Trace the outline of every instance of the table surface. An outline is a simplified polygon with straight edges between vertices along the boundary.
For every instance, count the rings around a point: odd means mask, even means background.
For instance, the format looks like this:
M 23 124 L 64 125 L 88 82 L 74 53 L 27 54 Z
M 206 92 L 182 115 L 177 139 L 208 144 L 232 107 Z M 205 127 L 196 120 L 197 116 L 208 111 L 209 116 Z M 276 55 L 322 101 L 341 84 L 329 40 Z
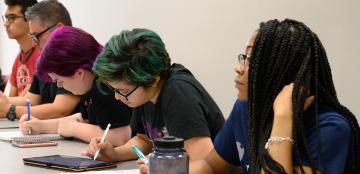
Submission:
M 39 167 L 27 166 L 23 164 L 23 158 L 52 155 L 62 155 L 77 156 L 81 156 L 81 151 L 87 148 L 87 143 L 75 140 L 63 140 L 59 141 L 57 146 L 47 147 L 24 148 L 20 148 L 12 146 L 10 142 L 0 141 L 0 163 L 1 169 L 0 173 L 3 174 L 46 174 L 61 173 L 62 171 L 55 170 L 42 168 Z M 128 161 L 124 162 L 117 163 L 117 168 L 111 169 L 107 169 L 114 171 L 132 169 L 137 168 L 135 161 Z M 18 130 L 13 128 L 11 129 L 0 129 L 0 132 Z

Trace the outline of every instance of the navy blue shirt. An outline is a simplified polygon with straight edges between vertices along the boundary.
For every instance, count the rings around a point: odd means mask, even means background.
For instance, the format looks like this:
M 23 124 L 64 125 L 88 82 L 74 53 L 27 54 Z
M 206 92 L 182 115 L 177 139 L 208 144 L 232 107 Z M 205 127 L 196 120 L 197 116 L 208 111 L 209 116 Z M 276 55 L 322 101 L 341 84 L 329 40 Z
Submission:
M 352 131 L 350 126 L 346 119 L 337 112 L 326 106 L 320 106 L 318 111 L 319 115 L 319 123 L 320 143 L 321 149 L 320 153 L 321 159 L 320 164 L 316 164 L 316 167 L 322 172 L 328 174 L 348 173 L 350 169 L 351 153 L 354 149 L 352 141 Z M 230 115 L 224 126 L 217 136 L 214 142 L 214 145 L 217 152 L 224 160 L 233 165 L 240 166 L 244 169 L 244 173 L 248 173 L 248 153 L 247 155 L 248 147 L 248 137 L 247 122 L 248 118 L 247 113 L 247 102 L 244 102 L 237 100 Z M 313 111 L 304 112 L 305 125 L 304 126 L 305 133 L 307 138 L 312 159 L 317 160 L 317 145 L 316 126 L 315 121 L 309 119 L 315 119 Z M 303 158 L 302 165 L 309 165 L 310 163 Z

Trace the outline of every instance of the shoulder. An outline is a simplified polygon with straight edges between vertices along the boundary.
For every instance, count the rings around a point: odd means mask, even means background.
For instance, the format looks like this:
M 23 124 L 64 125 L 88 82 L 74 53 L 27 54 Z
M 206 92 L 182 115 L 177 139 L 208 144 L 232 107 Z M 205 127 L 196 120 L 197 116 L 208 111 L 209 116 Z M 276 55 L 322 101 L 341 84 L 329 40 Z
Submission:
M 237 99 L 230 114 L 229 119 L 230 120 L 235 120 L 244 119 L 247 115 L 246 116 L 247 112 L 247 108 L 248 106 L 247 102 L 238 100 Z
M 349 135 L 351 132 L 351 128 L 349 123 L 345 117 L 341 114 L 338 112 L 327 107 L 323 107 L 319 108 L 319 124 L 320 130 L 325 131 L 330 131 L 340 136 L 343 135 Z
M 179 97 L 183 97 L 187 96 L 191 94 L 193 96 L 194 93 L 202 92 L 202 88 L 199 82 L 195 79 L 191 73 L 191 72 L 181 65 L 177 64 L 175 64 L 173 69 L 170 75 L 166 80 L 164 84 L 163 88 L 161 92 L 161 96 L 164 97 L 169 95 L 171 96 L 175 95 Z

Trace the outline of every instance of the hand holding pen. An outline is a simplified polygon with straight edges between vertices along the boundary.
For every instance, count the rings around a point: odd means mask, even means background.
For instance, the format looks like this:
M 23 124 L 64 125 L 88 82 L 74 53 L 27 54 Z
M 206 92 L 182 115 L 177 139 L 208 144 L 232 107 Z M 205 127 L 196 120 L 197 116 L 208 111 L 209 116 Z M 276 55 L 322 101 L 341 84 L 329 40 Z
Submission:
M 132 148 L 133 150 L 137 155 L 144 163 L 144 164 L 148 165 L 149 161 L 148 160 L 142 152 L 138 149 L 136 145 L 132 145 Z
M 106 128 L 102 137 L 100 143 L 103 143 L 108 132 L 111 126 L 110 122 L 107 126 L 107 128 Z M 97 160 L 96 159 L 99 154 L 100 149 L 96 151 L 94 156 L 93 160 Z

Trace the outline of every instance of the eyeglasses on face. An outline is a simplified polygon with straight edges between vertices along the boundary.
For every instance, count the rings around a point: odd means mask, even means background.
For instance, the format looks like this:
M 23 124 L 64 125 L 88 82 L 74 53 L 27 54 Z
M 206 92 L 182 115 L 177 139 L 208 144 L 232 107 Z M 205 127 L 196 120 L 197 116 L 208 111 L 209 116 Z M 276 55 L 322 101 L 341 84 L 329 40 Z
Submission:
M 53 25 L 52 25 L 41 32 L 37 34 L 30 33 L 28 34 L 31 39 L 35 42 L 39 43 L 40 39 L 41 36 L 45 33 L 57 25 L 55 24 Z
M 246 65 L 246 60 L 250 58 L 250 56 L 246 54 L 239 54 L 238 56 L 238 60 L 240 67 L 240 68 L 244 68 Z
M 2 20 L 4 23 L 9 22 L 10 23 L 14 23 L 14 21 L 18 18 L 24 18 L 25 20 L 25 17 L 24 16 L 20 16 L 13 14 L 8 14 L 4 16 L 2 16 Z
M 127 102 L 129 100 L 128 97 L 140 86 L 138 85 L 132 90 L 128 93 L 126 94 L 121 93 L 119 90 L 114 88 L 110 85 L 106 83 L 105 83 L 107 87 L 113 91 L 113 92 L 118 94 L 125 98 Z

